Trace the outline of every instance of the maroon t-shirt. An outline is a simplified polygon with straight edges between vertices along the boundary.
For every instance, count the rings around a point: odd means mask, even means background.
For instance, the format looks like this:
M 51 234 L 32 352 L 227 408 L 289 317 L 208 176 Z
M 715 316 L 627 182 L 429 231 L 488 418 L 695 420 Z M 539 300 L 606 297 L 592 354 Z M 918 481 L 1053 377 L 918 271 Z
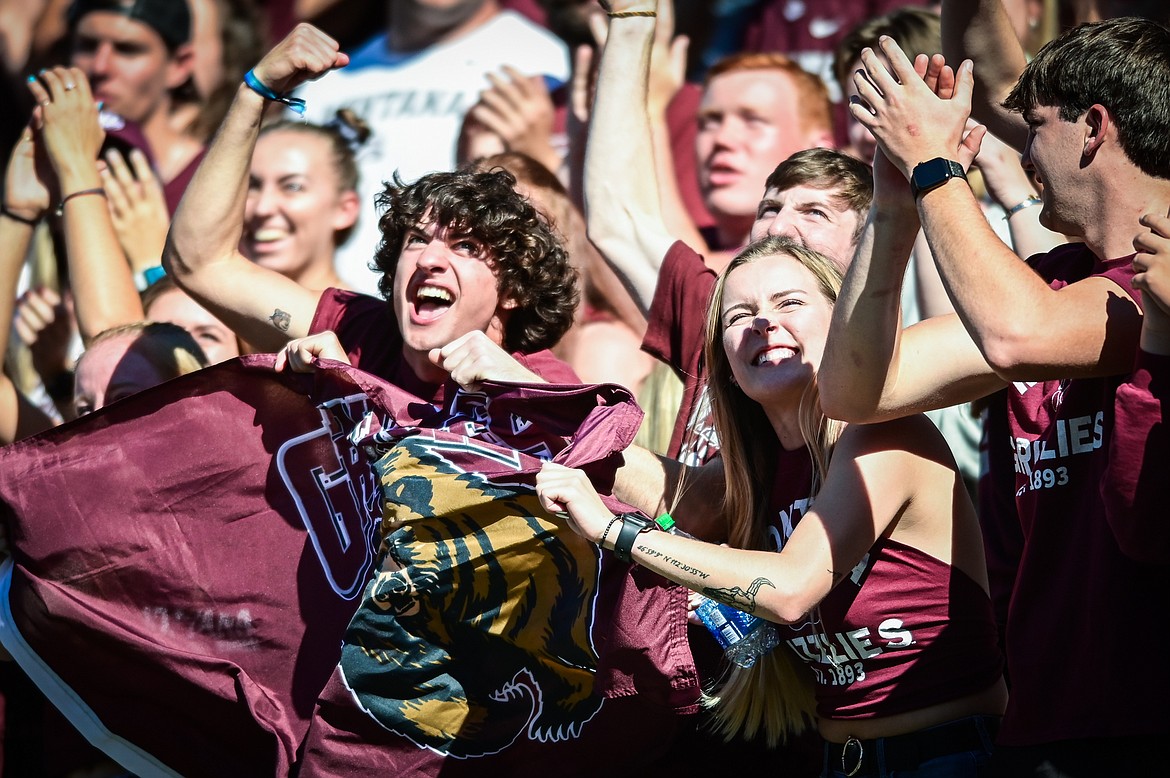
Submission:
M 702 356 L 706 318 L 717 276 L 704 262 L 702 257 L 682 241 L 676 241 L 669 249 L 662 264 L 648 318 L 647 329 L 642 346 L 645 351 L 671 366 L 684 382 L 684 392 L 667 455 L 690 465 L 701 465 L 718 454 L 718 443 L 705 392 L 706 370 L 702 363 Z
M 1015 483 L 1011 476 L 1015 456 L 1008 424 L 1006 389 L 989 398 L 982 416 L 982 434 L 980 442 L 981 470 L 978 485 L 978 512 L 986 560 L 990 592 L 996 620 L 1002 636 L 1006 629 L 1007 616 L 1023 546 L 1023 538 L 1015 501 Z M 1000 477 L 991 477 L 994 471 Z
M 169 181 L 163 185 L 164 195 L 169 213 L 174 213 L 187 187 L 190 183 L 196 171 L 206 155 L 207 148 L 205 145 L 192 160 L 177 174 Z
M 1165 402 L 1170 397 L 1167 382 L 1170 377 L 1170 357 L 1139 351 L 1135 369 L 1128 381 L 1119 387 L 1115 399 L 1115 428 L 1111 443 L 1110 456 L 1102 486 L 1107 518 L 1120 545 L 1126 554 L 1145 561 L 1164 564 L 1170 560 L 1170 521 L 1150 519 L 1164 515 L 1170 503 L 1170 478 L 1166 478 L 1166 466 L 1170 459 L 1170 432 L 1165 423 Z
M 418 397 L 434 404 L 441 404 L 447 391 L 445 385 L 421 381 L 402 357 L 402 339 L 389 302 L 374 297 L 331 287 L 322 294 L 310 327 L 311 333 L 333 330 L 354 366 L 385 379 Z M 581 383 L 579 379 L 568 365 L 546 349 L 529 354 L 516 352 L 511 355 L 522 365 L 551 383 Z
M 880 539 L 804 621 L 781 627 L 781 636 L 800 659 L 810 665 L 816 680 L 817 716 L 838 719 L 861 719 L 888 716 L 928 707 L 985 690 L 1001 677 L 1002 663 L 989 596 L 980 585 L 963 572 L 919 550 L 887 538 Z M 780 452 L 772 496 L 773 524 L 769 530 L 773 541 L 781 548 L 811 505 L 811 454 L 804 448 Z
M 1170 729 L 1170 679 L 1156 665 L 1157 648 L 1170 641 L 1166 620 L 1150 598 L 1164 599 L 1168 569 L 1166 553 L 1146 553 L 1147 538 L 1166 540 L 1167 502 L 1133 498 L 1136 484 L 1151 488 L 1166 481 L 1166 458 L 1146 449 L 1144 433 L 1162 423 L 1160 403 L 1133 403 L 1153 386 L 1147 366 L 1130 376 L 1015 383 L 1007 388 L 1011 444 L 1014 451 L 1016 500 L 1025 543 L 1008 616 L 1006 644 L 1012 690 L 1000 738 L 1004 745 L 1031 745 L 1078 738 L 1166 734 Z M 1132 257 L 1100 261 L 1084 246 L 1074 243 L 1029 261 L 1055 290 L 1092 275 L 1109 278 L 1141 304 L 1132 287 Z M 1131 438 L 1114 439 L 1123 423 Z M 1110 348 L 1137 348 L 1135 343 L 1117 343 Z

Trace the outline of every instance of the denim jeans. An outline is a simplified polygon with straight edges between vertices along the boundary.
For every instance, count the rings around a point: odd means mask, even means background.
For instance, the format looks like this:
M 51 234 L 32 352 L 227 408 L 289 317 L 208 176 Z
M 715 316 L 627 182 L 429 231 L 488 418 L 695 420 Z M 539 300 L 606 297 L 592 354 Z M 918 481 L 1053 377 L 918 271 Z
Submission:
M 984 778 L 991 775 L 990 765 L 994 744 L 994 735 L 988 724 L 996 719 L 984 716 L 975 716 L 970 719 L 977 727 L 983 742 L 981 748 L 947 754 L 921 763 L 914 769 L 888 770 L 884 762 L 882 738 L 876 739 L 876 770 L 863 770 L 854 774 L 853 778 Z M 828 764 L 828 749 L 821 776 L 825 778 L 847 778 L 841 764 Z

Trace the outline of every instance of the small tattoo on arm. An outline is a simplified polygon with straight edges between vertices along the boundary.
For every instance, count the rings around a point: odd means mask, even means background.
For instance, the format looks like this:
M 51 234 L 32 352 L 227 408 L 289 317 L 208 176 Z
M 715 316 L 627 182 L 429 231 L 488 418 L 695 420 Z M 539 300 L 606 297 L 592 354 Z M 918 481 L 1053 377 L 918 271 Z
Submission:
M 678 569 L 682 573 L 692 575 L 702 579 L 708 578 L 709 574 L 693 566 L 644 545 L 639 545 L 638 550 L 655 559 L 661 558 L 662 560 Z
M 712 599 L 737 608 L 749 614 L 754 613 L 756 606 L 756 594 L 761 587 L 766 586 L 776 588 L 772 582 L 765 578 L 757 578 L 749 586 L 746 591 L 738 586 L 726 588 L 705 588 L 701 593 Z
M 269 318 L 274 327 L 283 332 L 288 332 L 291 322 L 291 315 L 277 308 Z

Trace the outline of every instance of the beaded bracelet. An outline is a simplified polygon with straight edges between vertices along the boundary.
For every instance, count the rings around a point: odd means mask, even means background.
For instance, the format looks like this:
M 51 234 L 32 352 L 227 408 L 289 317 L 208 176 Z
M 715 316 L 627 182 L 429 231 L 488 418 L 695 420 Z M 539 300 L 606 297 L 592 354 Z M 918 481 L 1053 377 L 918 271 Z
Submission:
M 615 524 L 622 520 L 622 515 L 615 515 L 606 527 L 599 539 L 597 543 L 598 546 L 604 548 L 604 542 L 609 532 Z
M 304 115 L 306 106 L 305 100 L 287 95 L 279 95 L 257 78 L 251 69 L 243 76 L 244 83 L 255 92 L 267 100 L 284 104 L 291 110 L 299 115 Z

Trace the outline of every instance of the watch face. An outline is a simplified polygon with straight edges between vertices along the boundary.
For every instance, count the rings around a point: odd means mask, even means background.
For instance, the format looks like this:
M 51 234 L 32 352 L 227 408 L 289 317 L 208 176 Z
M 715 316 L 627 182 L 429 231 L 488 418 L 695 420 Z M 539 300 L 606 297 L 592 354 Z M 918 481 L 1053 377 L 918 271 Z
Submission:
M 914 178 L 918 181 L 920 186 L 928 186 L 932 184 L 940 183 L 948 179 L 950 170 L 946 160 L 942 158 L 935 158 L 917 165 L 913 172 Z
M 951 178 L 963 175 L 961 167 L 956 163 L 941 157 L 938 157 L 918 164 L 914 169 L 911 178 L 912 188 L 915 195 L 932 189 L 944 183 Z
M 630 512 L 621 514 L 623 522 L 631 524 L 637 527 L 640 532 L 650 528 L 656 526 L 652 520 L 648 520 L 639 514 Z

